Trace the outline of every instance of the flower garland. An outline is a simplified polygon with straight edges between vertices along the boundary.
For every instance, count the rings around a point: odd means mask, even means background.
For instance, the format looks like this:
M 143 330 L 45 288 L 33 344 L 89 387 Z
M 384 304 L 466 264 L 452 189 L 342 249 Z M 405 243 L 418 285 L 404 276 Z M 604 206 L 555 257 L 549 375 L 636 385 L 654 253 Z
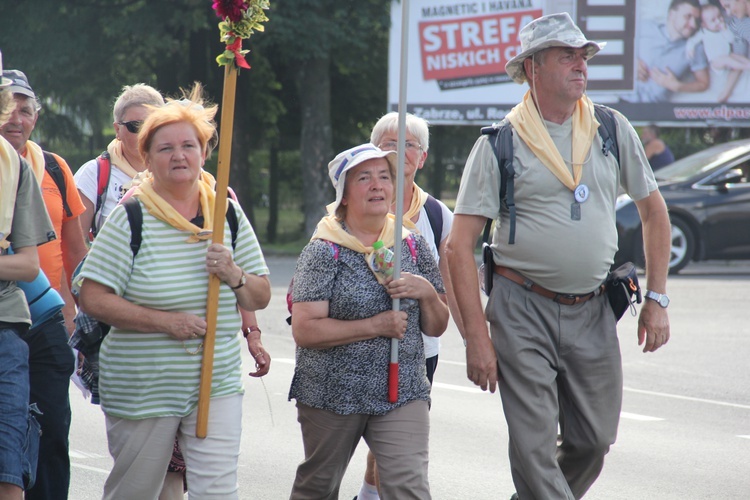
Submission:
M 249 38 L 256 31 L 265 31 L 262 23 L 269 20 L 264 11 L 269 9 L 269 0 L 213 0 L 212 8 L 222 20 L 219 24 L 220 34 L 220 40 L 225 43 L 225 51 L 216 58 L 217 63 L 222 67 L 233 63 L 238 68 L 251 69 L 244 56 L 250 51 L 242 49 L 242 40 Z

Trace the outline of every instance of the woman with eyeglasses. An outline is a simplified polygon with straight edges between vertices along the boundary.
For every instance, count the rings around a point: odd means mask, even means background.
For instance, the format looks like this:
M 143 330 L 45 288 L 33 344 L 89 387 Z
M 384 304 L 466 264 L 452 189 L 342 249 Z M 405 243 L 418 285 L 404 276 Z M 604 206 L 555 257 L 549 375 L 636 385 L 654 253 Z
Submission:
M 145 120 L 138 137 L 138 149 L 149 171 L 125 205 L 116 207 L 98 235 L 82 268 L 81 309 L 113 327 L 102 343 L 100 361 L 100 396 L 106 419 L 108 444 L 115 463 L 104 487 L 104 499 L 156 498 L 160 493 L 176 434 L 187 465 L 187 483 L 189 498 L 238 499 L 237 470 L 241 438 L 243 385 L 239 331 L 242 320 L 238 307 L 251 311 L 265 308 L 270 298 L 269 272 L 255 234 L 240 206 L 232 200 L 226 200 L 238 220 L 235 246 L 227 244 L 233 239 L 231 227 L 225 223 L 224 245 L 210 243 L 214 217 L 225 217 L 225 210 L 214 214 L 214 189 L 202 172 L 208 150 L 208 143 L 216 129 L 213 119 L 218 106 L 204 104 L 200 85 L 196 84 L 186 101 L 172 100 L 151 112 Z M 206 439 L 195 438 L 203 340 L 206 333 L 206 296 L 210 274 L 220 279 L 210 410 Z M 126 207 L 139 209 L 142 216 L 141 246 L 136 257 L 126 250 L 132 234 Z
M 81 224 L 85 240 L 90 241 L 102 226 L 107 217 L 130 187 L 133 178 L 146 168 L 137 147 L 137 140 L 139 128 L 150 112 L 150 108 L 162 106 L 165 102 L 163 97 L 154 87 L 141 83 L 130 86 L 125 86 L 115 102 L 113 111 L 115 138 L 107 147 L 107 153 L 111 167 L 108 179 L 100 179 L 100 172 L 106 176 L 106 168 L 102 171 L 102 164 L 107 161 L 104 154 L 87 162 L 75 173 L 74 178 L 86 210 L 80 217 Z
M 403 217 L 404 226 L 423 235 L 433 256 L 438 263 L 446 291 L 449 309 L 460 331 L 462 331 L 460 318 L 453 293 L 447 268 L 447 259 L 443 259 L 446 241 L 452 225 L 453 214 L 445 204 L 429 195 L 416 184 L 415 179 L 416 173 L 424 167 L 428 155 L 429 143 L 429 133 L 427 120 L 407 112 L 405 123 L 405 147 Z M 380 118 L 372 129 L 370 138 L 371 142 L 384 150 L 396 151 L 398 144 L 398 112 L 390 112 Z M 365 476 L 357 500 L 378 500 L 379 478 L 373 453 L 368 452 Z M 439 337 L 423 335 L 426 374 L 431 385 L 438 362 L 440 343 Z M 390 211 L 394 214 L 396 201 L 395 196 Z

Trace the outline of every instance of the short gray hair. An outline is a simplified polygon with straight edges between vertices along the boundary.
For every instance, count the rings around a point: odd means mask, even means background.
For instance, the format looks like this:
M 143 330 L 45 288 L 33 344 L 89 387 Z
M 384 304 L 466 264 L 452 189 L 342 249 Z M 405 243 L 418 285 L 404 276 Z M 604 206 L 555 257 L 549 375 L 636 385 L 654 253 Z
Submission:
M 385 135 L 389 133 L 394 134 L 398 133 L 398 112 L 389 112 L 381 117 L 374 126 L 371 133 L 370 140 L 372 144 L 379 145 Z M 410 113 L 406 113 L 406 131 L 416 138 L 425 153 L 429 148 L 429 135 L 428 122 L 424 119 Z
M 138 83 L 131 86 L 124 86 L 121 93 L 116 100 L 114 105 L 113 112 L 114 122 L 118 123 L 122 121 L 128 109 L 134 106 L 151 106 L 158 107 L 163 106 L 165 102 L 163 97 L 156 89 L 146 84 Z

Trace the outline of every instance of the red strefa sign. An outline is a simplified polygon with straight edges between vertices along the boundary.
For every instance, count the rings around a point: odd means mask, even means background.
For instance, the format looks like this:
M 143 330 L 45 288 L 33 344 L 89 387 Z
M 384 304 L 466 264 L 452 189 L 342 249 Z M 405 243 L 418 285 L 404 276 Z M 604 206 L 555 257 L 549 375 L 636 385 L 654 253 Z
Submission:
M 493 15 L 456 19 L 425 21 L 419 23 L 419 31 L 423 76 L 423 80 L 449 80 L 488 75 L 504 74 L 506 62 L 520 52 L 518 33 L 523 26 L 544 13 L 541 9 L 537 9 L 498 15 Z

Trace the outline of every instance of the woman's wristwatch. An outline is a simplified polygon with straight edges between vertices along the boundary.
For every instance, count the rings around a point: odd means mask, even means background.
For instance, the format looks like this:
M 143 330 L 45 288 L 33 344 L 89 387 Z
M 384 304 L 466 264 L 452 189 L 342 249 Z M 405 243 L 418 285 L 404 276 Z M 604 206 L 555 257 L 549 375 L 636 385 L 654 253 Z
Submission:
M 255 325 L 253 325 L 243 329 L 242 332 L 244 337 L 247 338 L 249 334 L 256 331 L 260 334 L 262 333 L 259 327 Z
M 245 285 L 247 280 L 246 277 L 244 270 L 243 269 L 239 283 L 237 286 L 232 286 L 231 289 L 233 290 L 237 290 L 241 288 Z

